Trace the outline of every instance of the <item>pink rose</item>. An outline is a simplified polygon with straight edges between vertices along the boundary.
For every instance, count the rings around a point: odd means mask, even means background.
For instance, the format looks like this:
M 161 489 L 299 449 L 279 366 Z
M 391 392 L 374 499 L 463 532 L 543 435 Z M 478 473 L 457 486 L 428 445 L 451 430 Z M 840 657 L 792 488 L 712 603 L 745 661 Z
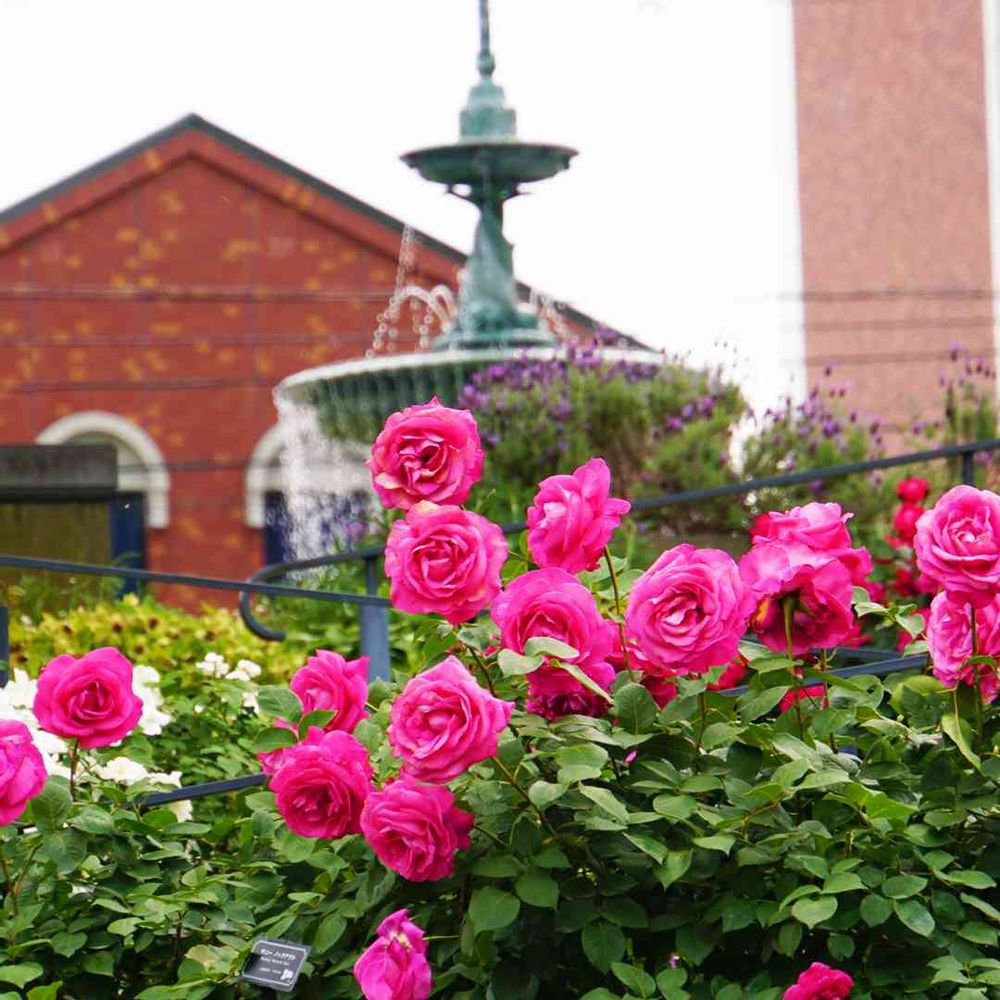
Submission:
M 993 702 L 1000 691 L 1000 678 L 997 667 L 986 664 L 967 664 L 967 659 L 972 656 L 971 606 L 964 602 L 954 602 L 947 593 L 941 593 L 932 601 L 927 626 L 927 639 L 935 677 L 951 689 L 961 683 L 978 686 L 985 703 Z M 976 609 L 976 633 L 978 653 L 985 656 L 1000 656 L 1000 594 L 991 603 Z
M 298 746 L 309 744 L 314 745 L 320 743 L 324 735 L 324 730 L 318 727 L 310 726 L 304 739 L 289 747 L 284 747 L 274 750 L 257 753 L 262 772 L 266 775 L 275 775 L 286 761 L 291 752 Z M 296 732 L 298 727 L 282 719 L 275 719 L 274 728 L 280 728 Z
M 442 786 L 420 784 L 405 775 L 368 796 L 361 818 L 361 830 L 366 840 L 383 864 L 410 881 L 436 881 L 453 875 L 456 851 L 470 846 L 469 832 L 475 821 L 471 813 L 455 808 L 453 792 Z
M 502 529 L 481 516 L 454 506 L 435 507 L 429 504 L 419 504 L 409 510 L 405 519 L 394 522 L 386 545 L 385 570 L 391 581 L 390 597 L 394 608 L 411 613 L 439 613 L 454 626 L 469 620 L 488 606 L 501 589 L 500 571 L 509 553 Z
M 372 474 L 373 485 L 385 507 L 407 510 L 422 501 L 460 505 L 466 500 L 472 487 L 480 478 L 484 456 L 475 419 L 469 411 L 444 407 L 434 397 L 429 403 L 411 406 L 390 416 L 375 441 L 367 465 Z
M 582 685 L 566 671 L 556 666 L 544 665 L 528 675 L 528 695 L 525 702 L 526 711 L 539 715 L 551 721 L 570 714 L 598 717 L 606 715 L 610 707 L 608 701 Z M 580 669 L 605 691 L 609 690 L 616 676 L 615 668 L 607 662 L 580 663 Z
M 896 489 L 897 495 L 903 503 L 917 504 L 924 500 L 930 492 L 930 484 L 925 478 L 913 477 L 902 480 L 898 483 Z
M 631 507 L 628 501 L 610 497 L 610 469 L 601 458 L 593 458 L 570 475 L 555 475 L 542 480 L 531 508 L 527 512 L 528 544 L 533 560 L 542 568 L 560 568 L 571 573 L 595 569 L 618 524 Z
M 751 530 L 753 545 L 769 542 L 796 543 L 815 552 L 840 561 L 845 565 L 854 584 L 861 584 L 873 567 L 870 555 L 865 548 L 855 548 L 846 523 L 853 515 L 843 513 L 839 504 L 815 502 L 783 512 L 771 512 L 758 516 Z
M 472 765 L 496 754 L 498 734 L 507 726 L 514 708 L 514 703 L 498 699 L 481 687 L 457 658 L 449 656 L 438 665 L 412 678 L 392 704 L 388 737 L 394 754 L 403 759 L 403 770 L 417 779 L 440 783 L 449 781 L 464 773 Z
M 333 839 L 361 831 L 360 820 L 365 800 L 372 790 L 372 770 L 366 749 L 352 736 L 341 731 L 324 732 L 313 726 L 305 741 L 285 751 L 281 766 L 270 782 L 278 811 L 292 831 L 302 837 Z
M 365 950 L 354 965 L 354 975 L 365 1000 L 425 1000 L 430 995 L 433 983 L 430 965 L 426 957 L 427 945 L 421 929 L 410 921 L 408 911 L 402 908 L 386 917 L 377 928 L 378 939 Z
M 911 544 L 915 535 L 917 523 L 925 511 L 922 506 L 904 503 L 897 510 L 893 518 L 893 528 L 900 541 Z
M 832 968 L 822 962 L 815 962 L 800 975 L 794 985 L 785 990 L 782 1000 L 845 1000 L 854 986 L 854 980 L 846 973 Z
M 11 720 L 0 720 L 0 826 L 10 823 L 20 818 L 29 800 L 41 793 L 47 779 L 47 774 L 42 755 L 34 744 L 29 730 L 22 722 Z
M 823 556 L 802 546 L 791 543 L 772 542 L 756 545 L 740 559 L 739 572 L 758 603 L 749 623 L 763 644 L 777 652 L 787 652 L 784 612 L 784 601 L 794 601 L 791 622 L 791 651 L 796 657 L 814 648 L 834 648 L 851 638 L 855 631 L 852 607 L 853 588 L 849 572 L 840 560 Z
M 82 748 L 105 747 L 122 740 L 137 726 L 143 710 L 143 702 L 132 690 L 133 666 L 116 648 L 104 647 L 89 652 L 79 659 L 65 653 L 48 662 L 40 674 L 33 709 L 41 728 L 64 739 L 77 740 Z
M 552 638 L 570 645 L 580 654 L 569 662 L 577 663 L 605 661 L 615 648 L 617 629 L 615 625 L 601 616 L 593 594 L 573 576 L 561 569 L 553 568 L 528 572 L 514 579 L 494 601 L 491 615 L 499 628 L 502 646 L 522 654 L 527 640 L 536 637 Z
M 917 524 L 914 546 L 919 570 L 937 581 L 955 602 L 966 601 L 978 607 L 988 604 L 1000 589 L 1000 497 L 989 491 L 981 491 L 965 484 L 950 490 L 942 496 L 931 510 L 924 513 Z
M 325 650 L 317 650 L 315 656 L 309 658 L 306 665 L 298 670 L 290 681 L 289 687 L 299 697 L 304 715 L 320 709 L 337 713 L 324 729 L 352 732 L 360 720 L 369 717 L 365 708 L 368 692 L 367 674 L 369 658 L 364 656 L 356 660 L 348 661 L 338 653 Z
M 665 676 L 687 673 L 701 673 L 711 667 L 727 663 L 736 655 L 740 639 L 746 631 L 748 618 L 755 605 L 753 597 L 741 579 L 738 568 L 730 556 L 721 550 L 696 548 L 687 543 L 665 551 L 631 588 L 625 616 L 626 636 L 639 647 L 643 660 L 643 669 Z

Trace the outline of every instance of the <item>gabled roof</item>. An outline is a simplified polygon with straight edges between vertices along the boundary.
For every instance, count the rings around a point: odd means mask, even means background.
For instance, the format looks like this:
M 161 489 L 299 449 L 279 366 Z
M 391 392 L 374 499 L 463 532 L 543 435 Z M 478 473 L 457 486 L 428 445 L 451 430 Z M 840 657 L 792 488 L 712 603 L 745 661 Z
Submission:
M 75 214 L 85 211 L 187 156 L 195 155 L 253 187 L 341 229 L 352 233 L 392 257 L 396 257 L 405 224 L 396 218 L 194 114 L 190 114 L 0 212 L 0 252 Z M 466 256 L 457 249 L 419 230 L 411 230 L 421 247 L 420 269 L 444 284 L 453 281 L 455 267 L 464 264 Z M 605 328 L 605 324 L 568 306 L 559 308 L 572 321 L 590 329 Z M 522 283 L 521 294 L 529 294 L 531 289 Z

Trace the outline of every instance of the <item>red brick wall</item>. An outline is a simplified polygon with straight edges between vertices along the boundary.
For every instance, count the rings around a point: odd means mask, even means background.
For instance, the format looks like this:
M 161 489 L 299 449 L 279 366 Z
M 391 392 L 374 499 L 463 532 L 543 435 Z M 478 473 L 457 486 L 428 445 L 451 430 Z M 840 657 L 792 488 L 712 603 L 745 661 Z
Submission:
M 830 363 L 864 409 L 906 426 L 916 416 L 933 417 L 941 410 L 937 374 L 953 341 L 992 359 L 993 341 L 987 135 L 985 127 L 982 0 L 868 0 L 844 3 L 798 2 L 794 4 L 803 264 L 808 380 Z

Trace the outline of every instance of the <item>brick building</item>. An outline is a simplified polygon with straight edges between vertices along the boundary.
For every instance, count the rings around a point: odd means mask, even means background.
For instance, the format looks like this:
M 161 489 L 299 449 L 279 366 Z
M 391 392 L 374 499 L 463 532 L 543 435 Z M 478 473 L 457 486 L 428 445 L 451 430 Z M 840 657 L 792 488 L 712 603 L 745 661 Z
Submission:
M 808 382 L 831 364 L 864 409 L 905 425 L 913 416 L 937 416 L 942 405 L 938 377 L 953 343 L 991 359 L 997 347 L 994 296 L 1000 251 L 1000 151 L 997 147 L 1000 49 L 996 0 L 872 0 L 828 3 L 797 0 L 792 4 L 795 42 L 797 124 L 806 371 Z
M 139 562 L 152 568 L 242 578 L 279 553 L 265 526 L 270 501 L 280 489 L 272 387 L 286 375 L 306 367 L 363 356 L 394 288 L 404 224 L 193 115 L 0 214 L 0 443 L 111 441 L 119 452 L 119 502 L 113 520 L 114 554 L 137 553 Z M 408 283 L 455 286 L 461 253 L 420 233 Z M 595 327 L 589 317 L 567 310 L 567 326 L 578 331 Z M 398 350 L 415 349 L 413 338 L 401 323 Z

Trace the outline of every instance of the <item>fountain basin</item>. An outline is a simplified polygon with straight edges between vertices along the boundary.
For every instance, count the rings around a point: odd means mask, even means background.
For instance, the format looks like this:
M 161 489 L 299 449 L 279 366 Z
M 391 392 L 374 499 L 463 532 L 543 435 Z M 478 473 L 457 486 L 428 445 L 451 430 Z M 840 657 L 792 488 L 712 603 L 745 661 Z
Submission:
M 570 161 L 578 152 L 568 146 L 525 142 L 504 138 L 493 139 L 465 140 L 455 144 L 427 148 L 405 154 L 402 158 L 407 165 L 417 170 L 425 179 L 452 187 L 462 184 L 481 185 L 487 182 L 497 187 L 516 190 L 519 184 L 544 180 L 568 168 Z

